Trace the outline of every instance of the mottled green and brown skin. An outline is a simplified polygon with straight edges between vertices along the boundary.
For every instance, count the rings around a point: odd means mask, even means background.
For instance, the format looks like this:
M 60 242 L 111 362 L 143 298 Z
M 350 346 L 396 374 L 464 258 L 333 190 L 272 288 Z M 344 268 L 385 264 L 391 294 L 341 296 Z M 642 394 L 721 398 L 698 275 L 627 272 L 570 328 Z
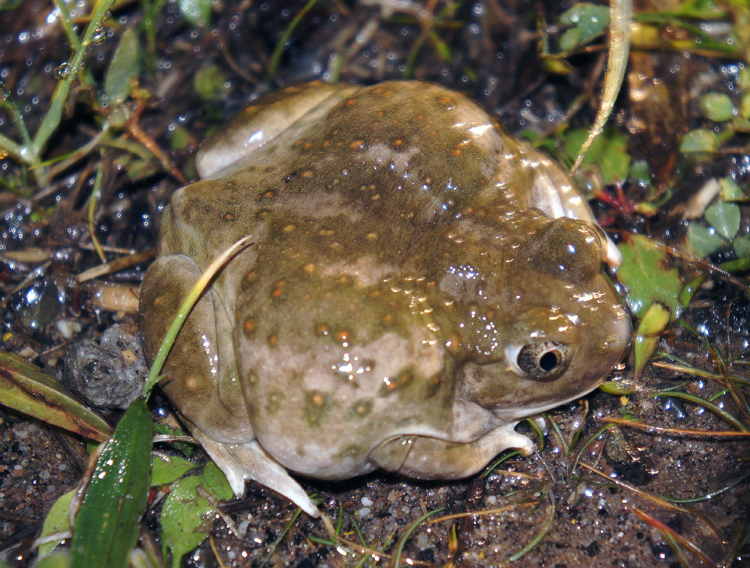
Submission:
M 281 91 L 244 111 L 204 148 L 197 162 L 204 180 L 178 190 L 163 220 L 159 258 L 147 272 L 140 294 L 147 355 L 152 358 L 178 304 L 209 263 L 235 240 L 251 234 L 253 244 L 234 258 L 194 310 L 172 351 L 161 385 L 239 492 L 249 477 L 280 491 L 313 515 L 317 510 L 283 468 L 316 478 L 343 479 L 381 468 L 419 478 L 454 478 L 473 474 L 503 449 L 516 446 L 530 452 L 532 442 L 512 430 L 519 420 L 577 397 L 597 386 L 626 350 L 631 325 L 602 268 L 608 245 L 563 171 L 547 158 L 513 140 L 484 111 L 460 94 L 420 82 L 391 82 L 369 87 L 315 83 Z

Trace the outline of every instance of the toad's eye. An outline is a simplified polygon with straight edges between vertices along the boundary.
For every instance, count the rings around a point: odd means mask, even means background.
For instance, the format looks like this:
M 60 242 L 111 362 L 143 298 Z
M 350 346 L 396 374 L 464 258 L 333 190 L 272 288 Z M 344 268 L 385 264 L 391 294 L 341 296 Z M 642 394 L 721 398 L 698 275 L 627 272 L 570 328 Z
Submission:
M 547 341 L 549 342 L 534 343 L 525 345 L 519 349 L 514 361 L 520 371 L 529 378 L 542 382 L 550 382 L 562 375 L 568 367 L 572 356 L 572 346 L 564 343 Z

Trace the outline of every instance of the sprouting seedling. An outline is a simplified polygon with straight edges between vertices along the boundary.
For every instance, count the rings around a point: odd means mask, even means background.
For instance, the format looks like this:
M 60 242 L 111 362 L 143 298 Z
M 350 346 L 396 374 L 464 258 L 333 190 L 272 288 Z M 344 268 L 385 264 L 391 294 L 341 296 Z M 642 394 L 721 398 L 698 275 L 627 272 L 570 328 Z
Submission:
M 2 84 L 2 99 L 11 110 L 12 118 L 21 133 L 22 140 L 20 143 L 0 134 L 0 149 L 32 168 L 40 186 L 46 185 L 48 173 L 46 169 L 41 163 L 41 156 L 48 142 L 61 122 L 64 107 L 78 71 L 84 68 L 84 57 L 90 47 L 95 41 L 96 32 L 101 29 L 104 20 L 114 4 L 114 0 L 98 0 L 93 8 L 88 25 L 81 41 L 71 41 L 74 52 L 70 60 L 59 67 L 58 76 L 60 80 L 52 96 L 47 113 L 38 129 L 32 138 L 26 128 L 19 110 L 13 101 L 6 87 Z M 63 19 L 67 12 L 61 12 Z

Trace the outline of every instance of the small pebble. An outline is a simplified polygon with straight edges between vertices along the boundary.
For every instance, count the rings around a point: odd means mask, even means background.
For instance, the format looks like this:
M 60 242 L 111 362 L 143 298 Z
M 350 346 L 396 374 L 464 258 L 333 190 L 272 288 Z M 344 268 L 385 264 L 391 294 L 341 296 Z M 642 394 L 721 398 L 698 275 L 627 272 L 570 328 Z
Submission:
M 72 339 L 75 335 L 81 331 L 81 327 L 79 323 L 75 320 L 71 319 L 60 319 L 55 324 L 58 330 L 63 337 L 67 340 Z
M 237 526 L 237 530 L 238 536 L 243 537 L 244 537 L 247 531 L 248 526 L 250 525 L 250 521 L 248 520 L 242 520 Z

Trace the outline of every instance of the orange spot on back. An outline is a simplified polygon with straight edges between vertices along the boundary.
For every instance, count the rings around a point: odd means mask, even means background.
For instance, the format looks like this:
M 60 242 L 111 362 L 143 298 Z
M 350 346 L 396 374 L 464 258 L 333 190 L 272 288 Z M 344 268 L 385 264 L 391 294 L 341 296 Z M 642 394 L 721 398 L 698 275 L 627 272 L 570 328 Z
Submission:
M 253 319 L 246 319 L 243 326 L 245 334 L 250 335 L 255 331 L 256 327 L 256 325 Z

